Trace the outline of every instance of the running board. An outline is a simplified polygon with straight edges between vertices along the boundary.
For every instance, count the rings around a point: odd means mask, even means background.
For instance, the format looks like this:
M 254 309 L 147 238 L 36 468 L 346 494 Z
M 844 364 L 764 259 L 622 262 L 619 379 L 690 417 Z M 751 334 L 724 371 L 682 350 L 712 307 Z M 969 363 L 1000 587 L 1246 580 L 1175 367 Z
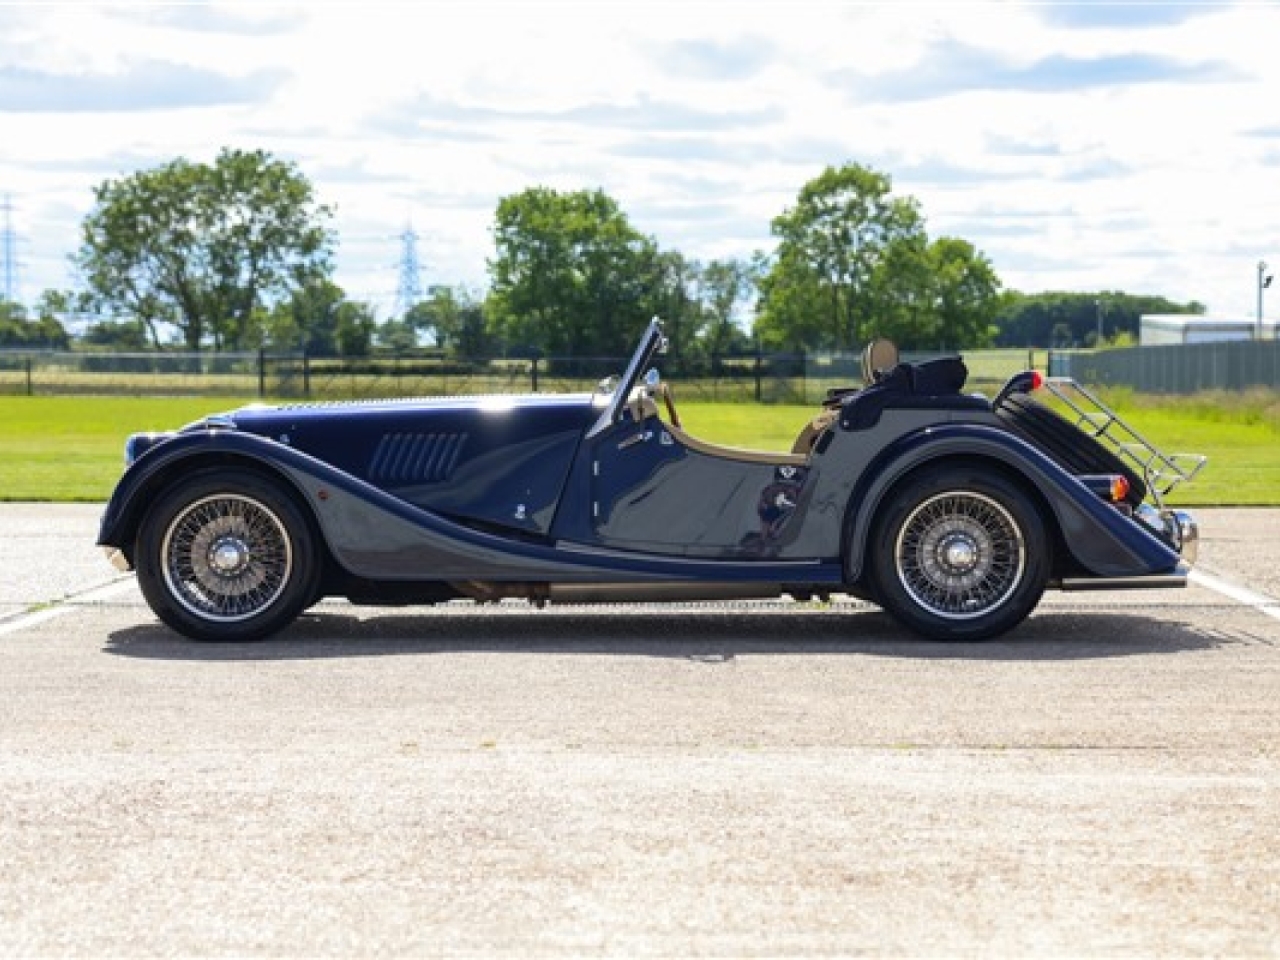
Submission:
M 1188 584 L 1189 570 L 1181 565 L 1176 571 L 1168 573 L 1121 577 L 1079 577 L 1065 578 L 1049 585 L 1065 591 L 1117 590 L 1128 589 L 1183 588 Z

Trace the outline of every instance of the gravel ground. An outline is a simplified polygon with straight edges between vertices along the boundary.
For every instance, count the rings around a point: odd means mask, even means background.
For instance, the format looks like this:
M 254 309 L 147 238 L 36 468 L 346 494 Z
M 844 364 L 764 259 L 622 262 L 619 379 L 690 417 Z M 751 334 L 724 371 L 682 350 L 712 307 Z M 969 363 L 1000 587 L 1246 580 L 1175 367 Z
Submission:
M 365 610 L 328 602 L 281 637 L 258 645 L 205 646 L 181 641 L 157 625 L 129 580 L 118 583 L 92 547 L 96 508 L 3 506 L 0 636 L 0 954 L 8 956 L 992 956 L 1280 956 L 1280 619 L 1197 585 L 1183 591 L 1052 596 L 1012 638 L 975 646 L 914 642 L 872 607 L 693 606 L 677 608 Z M 1201 510 L 1205 570 L 1275 597 L 1280 511 Z

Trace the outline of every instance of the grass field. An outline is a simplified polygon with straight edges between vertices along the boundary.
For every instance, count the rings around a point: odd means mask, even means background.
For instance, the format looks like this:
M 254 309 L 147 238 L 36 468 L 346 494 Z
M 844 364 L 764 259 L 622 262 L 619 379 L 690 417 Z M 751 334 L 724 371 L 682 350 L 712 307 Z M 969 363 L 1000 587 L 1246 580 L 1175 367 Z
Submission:
M 235 407 L 240 401 L 202 398 L 59 397 L 0 397 L 0 501 L 105 501 L 122 470 L 122 447 L 127 434 L 138 431 L 172 429 L 210 413 Z M 1117 391 L 1107 399 L 1148 439 L 1167 452 L 1206 453 L 1210 462 L 1196 482 L 1177 490 L 1172 502 L 1185 505 L 1280 505 L 1280 394 L 1269 392 L 1176 398 L 1150 398 Z M 762 449 L 786 450 L 816 407 L 682 402 L 679 407 L 687 430 L 714 442 Z

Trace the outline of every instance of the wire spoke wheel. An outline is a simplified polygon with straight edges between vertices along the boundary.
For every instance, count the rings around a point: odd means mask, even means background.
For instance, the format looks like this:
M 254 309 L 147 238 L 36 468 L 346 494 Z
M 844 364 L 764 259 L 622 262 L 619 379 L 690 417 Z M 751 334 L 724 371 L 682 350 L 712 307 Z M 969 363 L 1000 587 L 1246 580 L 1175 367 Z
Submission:
M 257 616 L 279 601 L 290 581 L 295 558 L 289 530 L 279 516 L 261 501 L 239 493 L 219 493 L 194 501 L 176 514 L 165 529 L 161 545 L 161 561 L 164 580 L 173 599 L 189 612 L 204 621 L 234 623 Z
M 1027 549 L 1021 530 L 1011 513 L 995 499 L 974 491 L 946 491 L 922 501 L 909 513 L 899 529 L 893 555 L 895 572 L 903 589 L 914 602 L 935 616 L 949 620 L 968 620 L 981 617 L 1001 607 L 1016 591 L 1026 571 Z

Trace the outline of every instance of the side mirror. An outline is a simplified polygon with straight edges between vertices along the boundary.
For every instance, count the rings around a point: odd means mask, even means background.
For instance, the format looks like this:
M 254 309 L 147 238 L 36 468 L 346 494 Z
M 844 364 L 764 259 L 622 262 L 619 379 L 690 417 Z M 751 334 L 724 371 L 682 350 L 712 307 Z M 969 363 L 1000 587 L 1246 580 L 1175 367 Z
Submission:
M 866 383 L 871 384 L 876 382 L 879 374 L 892 370 L 899 362 L 899 350 L 892 341 L 885 339 L 873 339 L 864 349 L 861 359 L 862 374 Z

